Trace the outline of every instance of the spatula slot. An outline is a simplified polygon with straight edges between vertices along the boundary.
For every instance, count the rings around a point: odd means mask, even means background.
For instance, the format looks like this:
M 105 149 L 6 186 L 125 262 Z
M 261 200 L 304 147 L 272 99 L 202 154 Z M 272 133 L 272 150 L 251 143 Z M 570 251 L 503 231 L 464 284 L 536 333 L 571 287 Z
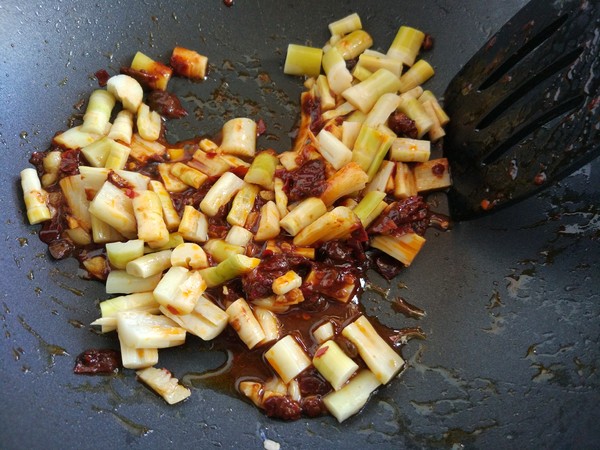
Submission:
M 540 45 L 550 38 L 569 18 L 569 14 L 565 13 L 560 16 L 549 25 L 543 29 L 537 34 L 530 39 L 511 56 L 487 77 L 479 87 L 480 91 L 485 90 L 503 78 L 505 74 L 518 64 L 523 59 Z
M 580 57 L 585 49 L 579 47 L 574 50 L 560 57 L 553 63 L 545 68 L 529 79 L 499 103 L 487 114 L 480 120 L 476 127 L 477 130 L 483 130 L 498 119 L 502 115 L 521 98 L 529 94 L 540 84 L 545 80 L 553 76 L 565 68 L 571 66 Z
M 584 95 L 579 95 L 564 102 L 558 105 L 541 115 L 535 120 L 520 128 L 514 134 L 507 138 L 481 161 L 483 165 L 491 164 L 499 159 L 511 148 L 528 137 L 531 134 L 543 126 L 550 126 L 551 122 L 556 123 L 566 117 L 573 112 L 581 108 L 585 100 Z

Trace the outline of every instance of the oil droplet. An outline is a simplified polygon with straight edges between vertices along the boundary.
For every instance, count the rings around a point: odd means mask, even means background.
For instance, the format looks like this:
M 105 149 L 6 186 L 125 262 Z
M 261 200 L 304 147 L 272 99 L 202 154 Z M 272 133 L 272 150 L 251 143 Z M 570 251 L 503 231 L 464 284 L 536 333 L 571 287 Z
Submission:
M 26 139 L 28 136 L 28 132 L 26 131 L 21 131 L 19 135 L 21 139 Z
M 80 329 L 85 327 L 85 324 L 77 320 L 71 319 L 69 319 L 68 322 L 70 324 L 74 327 Z
M 28 244 L 28 239 L 23 237 L 17 239 L 21 247 L 27 246 Z

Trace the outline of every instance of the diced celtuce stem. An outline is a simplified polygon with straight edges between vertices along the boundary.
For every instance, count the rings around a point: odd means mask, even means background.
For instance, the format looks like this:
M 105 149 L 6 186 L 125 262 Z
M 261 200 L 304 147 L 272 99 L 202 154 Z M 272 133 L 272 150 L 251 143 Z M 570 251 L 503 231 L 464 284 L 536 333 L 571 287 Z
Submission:
M 151 314 L 155 314 L 159 312 L 159 305 L 151 292 L 141 292 L 112 298 L 99 303 L 102 319 L 111 319 L 102 324 L 102 332 L 105 333 L 111 331 L 116 330 L 117 326 L 117 313 L 125 311 L 144 311 Z
M 336 100 L 332 94 L 326 75 L 318 75 L 316 82 L 317 91 L 319 99 L 320 99 L 321 111 L 327 111 L 334 108 L 336 104 Z
M 200 269 L 208 267 L 208 262 L 206 254 L 202 248 L 197 243 L 182 243 L 173 249 L 171 256 L 171 265 L 173 266 L 184 267 L 188 269 Z
M 144 242 L 140 239 L 136 239 L 123 242 L 106 243 L 106 250 L 108 259 L 112 267 L 119 269 L 125 269 L 128 262 L 129 262 L 144 255 Z
M 302 393 L 301 392 L 299 383 L 297 380 L 293 379 L 294 380 L 291 380 L 287 387 L 287 395 L 289 395 L 291 399 L 300 402 L 302 397 Z
M 361 357 L 378 380 L 383 384 L 388 383 L 391 379 L 397 375 L 404 365 L 404 361 L 400 355 L 379 335 L 365 316 L 360 316 L 357 320 L 346 326 L 342 331 L 342 335 L 348 339 L 356 346 Z
M 357 138 L 361 129 L 362 125 L 360 122 L 353 122 L 345 120 L 342 125 L 342 142 L 346 147 L 350 149 L 354 147 Z
M 225 172 L 212 186 L 203 199 L 200 204 L 200 208 L 202 212 L 211 217 L 217 214 L 220 208 L 229 202 L 244 185 L 244 181 L 231 172 Z
M 171 319 L 183 328 L 190 333 L 195 335 L 206 341 L 214 339 L 224 330 L 227 325 L 229 317 L 226 312 L 205 297 L 201 295 L 194 308 L 189 314 L 181 315 L 173 314 L 168 308 L 161 306 L 161 312 Z
M 367 193 L 359 203 L 353 210 L 353 211 L 361 221 L 364 227 L 366 227 L 365 223 L 370 216 L 379 206 L 385 197 L 386 196 L 385 192 L 374 190 Z
M 197 210 L 191 205 L 185 205 L 183 215 L 177 231 L 187 240 L 194 242 L 205 242 L 208 238 L 208 222 L 206 216 L 201 212 Z
M 416 186 L 414 173 L 409 165 L 401 162 L 396 162 L 396 170 L 394 180 L 394 197 L 401 199 L 405 199 L 412 196 L 417 195 L 418 192 Z
M 173 314 L 183 315 L 188 314 L 193 310 L 199 298 L 206 288 L 206 284 L 202 277 L 198 271 L 190 271 L 184 267 L 176 266 L 170 268 L 162 278 L 156 287 L 153 291 L 154 296 L 159 303 L 164 306 Z
M 239 298 L 226 309 L 226 312 L 229 317 L 229 322 L 240 338 L 250 350 L 258 344 L 265 339 L 265 334 L 247 302 L 243 298 Z
M 92 243 L 92 239 L 89 232 L 78 226 L 76 227 L 65 230 L 65 232 L 69 238 L 77 245 L 83 246 L 88 245 Z M 104 259 L 101 257 L 95 257 L 83 261 L 83 264 L 86 268 L 91 265 L 93 266 L 94 264 L 93 262 L 95 258 L 99 258 Z M 93 270 L 87 270 L 91 272 Z
M 253 311 L 254 315 L 261 327 L 266 337 L 258 344 L 261 345 L 279 339 L 279 332 L 280 326 L 279 321 L 276 316 L 273 312 L 267 309 L 259 307 L 255 307 Z
M 59 182 L 60 187 L 66 202 L 69 208 L 70 215 L 75 218 L 80 226 L 88 232 L 91 228 L 91 215 L 89 210 L 90 204 L 84 182 L 81 174 L 78 174 L 62 178 Z M 45 193 L 42 190 L 42 195 Z
M 424 60 L 419 60 L 406 72 L 400 77 L 400 84 L 399 91 L 402 93 L 406 92 L 422 84 L 434 75 L 434 70 L 430 64 Z
M 248 118 L 234 118 L 225 123 L 222 129 L 222 135 L 221 152 L 248 157 L 254 157 L 256 149 L 256 122 Z
M 89 207 L 89 212 L 113 227 L 125 237 L 130 238 L 137 236 L 137 225 L 133 209 L 132 200 L 120 189 L 108 181 L 106 181 L 97 193 Z
M 272 289 L 275 294 L 279 295 L 283 295 L 287 293 L 293 289 L 299 288 L 302 284 L 302 278 L 295 271 L 291 270 L 283 275 L 275 279 L 272 284 Z
M 158 195 L 162 207 L 163 219 L 169 231 L 173 231 L 177 230 L 181 220 L 177 212 L 174 207 L 171 197 L 163 184 L 160 181 L 154 180 L 149 181 L 149 189 Z
M 309 197 L 301 202 L 280 221 L 280 225 L 292 236 L 296 236 L 300 231 L 327 212 L 327 208 L 325 204 L 321 199 L 314 197 Z
M 182 192 L 190 187 L 184 183 L 175 176 L 171 174 L 170 170 L 174 163 L 159 163 L 157 166 L 160 177 L 165 187 L 168 192 Z
M 150 79 L 148 83 L 150 89 L 166 90 L 166 88 L 172 74 L 172 69 L 169 67 L 159 62 L 155 61 L 143 53 L 138 51 L 134 57 L 131 64 L 131 68 L 137 70 L 142 70 L 154 76 L 155 78 Z
M 365 187 L 368 180 L 368 176 L 356 162 L 350 162 L 339 170 L 327 180 L 325 189 L 320 198 L 327 206 L 331 206 L 337 199 L 361 190 Z
M 176 162 L 171 168 L 171 173 L 183 182 L 188 185 L 196 189 L 197 189 L 209 178 L 205 174 L 191 167 L 186 164 L 180 162 Z
M 259 187 L 251 184 L 245 183 L 235 196 L 230 210 L 227 216 L 227 222 L 231 225 L 236 225 L 242 227 L 245 225 L 247 218 L 253 207 L 257 195 L 259 191 Z
M 449 121 L 450 119 L 446 112 L 442 108 L 434 94 L 430 90 L 425 90 L 417 99 L 422 103 L 427 101 L 431 101 L 439 122 L 441 126 L 445 126 Z
M 44 172 L 41 178 L 41 183 L 44 188 L 54 183 L 57 179 L 62 159 L 62 152 L 54 150 L 47 153 L 43 160 L 43 166 Z
M 156 392 L 169 404 L 174 404 L 184 400 L 191 395 L 191 391 L 178 383 L 178 379 L 173 377 L 171 373 L 167 370 L 153 367 L 149 367 L 145 369 L 137 371 L 136 373 L 140 380 L 141 380 Z
M 161 202 L 157 194 L 149 190 L 139 192 L 133 199 L 132 202 L 135 218 L 137 223 L 137 230 L 138 238 L 143 240 L 152 248 L 158 248 L 164 246 L 169 240 L 169 232 L 163 219 L 162 208 Z
M 326 111 L 322 114 L 322 119 L 326 121 L 349 114 L 356 110 L 355 106 L 348 102 L 345 102 L 340 105 L 334 109 Z
M 110 129 L 109 133 L 107 137 L 113 140 L 122 142 L 130 145 L 131 141 L 133 132 L 133 113 L 130 111 L 124 109 L 119 112 L 116 117 Z
M 341 389 L 333 392 L 327 395 L 323 398 L 323 402 L 328 410 L 340 423 L 358 412 L 367 402 L 372 392 L 376 390 L 381 384 L 379 380 L 369 370 L 363 369 Z
M 386 93 L 396 93 L 400 87 L 400 81 L 398 77 L 386 69 L 379 69 L 368 78 L 342 92 L 343 97 L 361 111 L 365 113 L 369 112 L 380 96 Z
M 205 243 L 203 247 L 205 251 L 209 253 L 213 258 L 216 262 L 221 262 L 225 260 L 230 256 L 236 254 L 243 254 L 245 249 L 242 246 L 231 244 L 222 239 L 210 239 Z
M 284 73 L 290 75 L 302 75 L 315 77 L 319 75 L 323 53 L 323 49 L 306 46 L 294 44 L 288 44 L 287 53 L 284 66 Z
M 162 124 L 162 120 L 159 114 L 155 111 L 151 111 L 148 105 L 142 103 L 139 107 L 137 113 L 137 131 L 142 138 L 150 142 L 155 141 L 159 138 Z
M 120 341 L 121 355 L 121 363 L 124 368 L 137 370 L 138 369 L 144 369 L 147 367 L 151 367 L 158 363 L 158 348 L 136 348 L 130 347 L 124 344 L 123 341 Z
M 365 50 L 369 48 L 373 45 L 373 39 L 365 30 L 355 30 L 343 37 L 332 46 L 336 48 L 345 60 L 353 59 L 357 57 Z
M 144 253 L 152 253 L 157 251 L 161 251 L 171 249 L 173 249 L 184 242 L 183 237 L 178 232 L 174 232 L 169 234 L 169 239 L 167 243 L 161 247 L 151 248 L 148 246 L 144 246 Z
M 386 57 L 382 57 L 363 53 L 359 57 L 359 61 L 357 65 L 359 71 L 366 70 L 372 73 L 379 69 L 384 68 L 388 70 L 398 77 L 400 77 L 402 73 L 402 62 L 398 60 Z
M 244 228 L 237 225 L 233 225 L 229 230 L 225 238 L 226 242 L 232 245 L 244 247 L 245 248 L 249 244 L 253 237 L 253 234 L 248 230 Z
M 331 321 L 326 321 L 312 332 L 313 336 L 317 343 L 321 344 L 333 338 L 334 336 L 334 330 L 333 325 Z
M 265 358 L 281 378 L 284 383 L 288 383 L 303 371 L 311 365 L 310 359 L 297 341 L 291 335 L 287 335 L 272 346 L 265 354 Z
M 327 80 L 332 91 L 337 94 L 340 94 L 350 87 L 352 82 L 353 77 L 347 68 L 345 61 L 341 53 L 334 47 L 332 47 L 323 54 L 323 61 L 322 59 L 323 68 L 327 77 Z
M 426 192 L 431 190 L 448 188 L 451 184 L 451 178 L 449 170 L 449 164 L 447 158 L 440 158 L 421 163 L 414 165 L 414 172 L 417 192 Z
M 272 190 L 275 172 L 277 166 L 278 160 L 274 151 L 270 150 L 266 150 L 257 154 L 244 178 L 244 182 L 255 184 L 261 186 L 266 189 Z
M 224 261 L 215 266 L 200 270 L 202 276 L 206 282 L 208 288 L 220 285 L 234 278 L 242 275 L 252 270 L 260 263 L 260 259 L 250 257 L 243 255 L 232 255 Z
M 120 342 L 121 361 L 124 368 L 129 369 L 142 369 L 156 365 L 159 358 L 158 353 L 158 349 L 138 349 L 125 345 L 121 340 Z
M 415 121 L 415 125 L 417 129 L 419 139 L 430 130 L 434 123 L 424 109 L 421 103 L 416 98 L 410 98 L 402 97 L 398 109 L 398 110 L 403 113 L 411 119 Z
M 377 235 L 371 239 L 371 247 L 376 248 L 393 257 L 407 266 L 411 264 L 425 242 L 425 239 L 415 233 L 408 233 L 399 237 L 387 235 Z
M 124 169 L 128 159 L 131 151 L 129 147 L 119 143 L 111 140 L 111 142 L 104 166 L 108 169 L 115 170 L 119 170 Z
M 359 64 L 356 64 L 352 71 L 352 75 L 359 81 L 363 81 L 370 77 L 370 76 L 374 73 L 363 66 Z
M 385 160 L 381 164 L 379 170 L 365 189 L 364 194 L 368 193 L 372 191 L 377 191 L 386 192 L 386 188 L 393 172 L 395 168 L 395 164 L 391 161 Z
M 160 157 L 164 156 L 166 152 L 166 147 L 158 141 L 152 141 L 143 139 L 139 133 L 134 133 L 132 137 L 131 146 L 130 144 L 131 151 L 130 155 L 140 163 L 144 163 L 151 159 L 160 159 Z
M 130 261 L 126 266 L 126 272 L 131 275 L 144 278 L 158 274 L 171 267 L 171 250 L 165 250 L 161 251 L 150 253 Z
M 407 66 L 412 66 L 418 54 L 424 39 L 425 35 L 422 31 L 406 26 L 401 26 L 398 31 L 387 53 L 390 58 L 397 59 Z
M 279 212 L 276 205 L 273 201 L 269 201 L 261 207 L 259 226 L 253 240 L 261 242 L 274 238 L 278 236 L 280 232 L 280 219 Z
M 81 131 L 87 133 L 91 133 L 99 135 L 104 135 L 109 122 L 112 110 L 115 105 L 115 97 L 108 91 L 99 89 L 94 91 L 91 95 L 83 119 L 83 124 L 81 127 Z
M 117 314 L 117 330 L 120 338 L 127 346 L 135 348 L 165 348 L 183 344 L 185 341 L 185 330 L 179 326 L 168 317 L 151 314 L 143 311 L 124 311 Z
M 82 148 L 81 152 L 89 164 L 95 167 L 104 167 L 112 146 L 113 140 L 107 137 L 102 137 L 102 138 Z
M 224 173 L 230 169 L 231 165 L 221 156 L 212 152 L 208 153 L 199 148 L 194 154 L 191 160 L 187 162 L 188 165 L 200 171 L 210 177 L 214 176 L 218 176 Z
M 104 132 L 99 134 L 81 131 L 82 126 L 80 125 L 69 129 L 66 131 L 54 137 L 52 141 L 55 144 L 68 149 L 80 149 L 92 143 L 101 138 Z
M 318 371 L 332 386 L 337 391 L 342 388 L 354 373 L 358 370 L 359 366 L 350 358 L 343 351 L 333 340 L 328 340 L 319 347 L 316 351 L 312 361 L 314 366 Z
M 375 128 L 386 123 L 389 117 L 397 108 L 401 98 L 396 94 L 390 93 L 386 93 L 379 98 L 367 116 L 363 124 L 364 125 Z
M 377 130 L 377 134 L 379 135 L 379 146 L 375 150 L 371 162 L 367 171 L 368 179 L 370 182 L 379 170 L 382 163 L 390 148 L 392 143 L 396 136 L 387 127 L 380 125 Z
M 349 33 L 355 30 L 362 28 L 361 20 L 357 13 L 352 13 L 352 14 L 331 23 L 328 26 L 332 36 L 340 35 L 344 35 Z
M 159 282 L 161 278 L 161 273 L 147 278 L 142 278 L 130 275 L 124 270 L 113 270 L 107 275 L 106 286 L 106 293 L 113 294 L 127 294 L 152 291 Z
M 51 217 L 51 213 L 47 205 L 48 193 L 42 189 L 40 180 L 35 169 L 31 168 L 26 168 L 20 172 L 21 182 L 27 213 L 29 223 L 33 225 L 50 219 Z
M 143 89 L 139 82 L 130 76 L 124 74 L 120 74 L 111 77 L 107 82 L 107 90 L 118 100 L 122 103 L 124 109 L 132 113 L 136 113 L 143 99 Z
M 173 50 L 170 60 L 171 65 L 178 75 L 193 79 L 200 80 L 205 79 L 208 61 L 207 57 L 187 48 L 176 46 Z
M 348 148 L 330 132 L 324 129 L 322 129 L 317 136 L 317 139 L 319 143 L 319 150 L 322 156 L 337 170 L 340 169 L 352 160 L 352 151 Z
M 288 214 L 288 197 L 284 189 L 284 183 L 282 179 L 278 177 L 274 177 L 274 184 L 275 202 L 281 218 Z
M 402 162 L 424 162 L 429 160 L 430 154 L 430 141 L 426 140 L 420 140 L 402 137 L 394 139 L 390 151 L 390 160 Z
M 421 102 L 425 111 L 432 120 L 433 124 L 429 131 L 429 137 L 432 142 L 436 142 L 444 136 L 445 136 L 445 132 L 441 125 L 435 110 L 434 103 L 428 100 L 428 101 Z
M 91 216 L 92 239 L 94 243 L 101 244 L 113 243 L 118 241 L 122 241 L 124 238 L 120 233 L 111 226 L 97 218 L 96 216 Z
M 348 233 L 354 230 L 360 225 L 360 221 L 349 207 L 339 206 L 328 212 L 307 226 L 298 233 L 293 240 L 294 245 L 303 246 L 309 246 L 318 242 L 322 242 L 335 239 Z

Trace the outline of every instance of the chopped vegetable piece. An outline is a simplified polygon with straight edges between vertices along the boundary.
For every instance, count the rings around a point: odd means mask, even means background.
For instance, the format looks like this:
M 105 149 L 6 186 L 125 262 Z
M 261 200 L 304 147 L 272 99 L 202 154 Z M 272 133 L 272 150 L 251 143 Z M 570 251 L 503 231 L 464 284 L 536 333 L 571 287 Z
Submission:
M 126 272 L 131 275 L 144 278 L 158 274 L 171 267 L 171 258 L 172 250 L 163 250 L 144 255 L 127 263 L 126 268 Z
M 174 314 L 182 315 L 189 314 L 194 308 L 199 298 L 206 288 L 206 283 L 198 271 L 190 271 L 184 267 L 176 266 L 170 268 L 155 287 L 153 291 L 154 296 L 159 303 Z
M 317 349 L 312 360 L 314 366 L 332 386 L 336 391 L 340 390 L 346 383 L 354 373 L 358 370 L 359 366 L 349 357 L 343 351 L 333 340 L 328 340 Z
M 155 315 L 141 311 L 124 311 L 117 314 L 117 330 L 119 335 L 119 339 L 127 346 L 135 348 L 165 348 L 180 345 L 185 342 L 186 331 L 178 326 L 170 319 L 161 315 Z
M 331 23 L 328 26 L 332 36 L 339 35 L 344 35 L 349 33 L 355 30 L 362 28 L 361 19 L 357 13 L 352 13 L 352 14 Z
M 271 347 L 265 354 L 265 358 L 281 378 L 283 382 L 287 384 L 312 364 L 310 360 L 296 339 L 290 335 L 287 335 Z
M 348 382 L 342 389 L 333 392 L 327 395 L 323 398 L 323 402 L 329 411 L 340 423 L 358 412 L 366 403 L 371 395 L 382 383 L 368 370 L 361 370 L 357 375 Z
M 206 194 L 200 205 L 202 212 L 209 216 L 213 216 L 216 215 L 220 208 L 230 201 L 234 196 L 244 185 L 244 181 L 231 172 L 226 172 L 217 180 Z
M 170 60 L 170 64 L 173 68 L 176 75 L 178 75 L 194 79 L 204 79 L 206 75 L 208 61 L 207 57 L 200 54 L 195 51 L 185 48 L 176 46 L 173 50 Z
M 90 133 L 101 135 L 105 134 L 106 129 L 109 122 L 112 110 L 115 105 L 115 97 L 109 92 L 105 90 L 96 90 L 91 94 L 83 120 L 83 124 L 81 127 L 81 132 Z
M 425 239 L 415 233 L 408 233 L 401 236 L 381 235 L 376 236 L 371 239 L 371 246 L 384 252 L 393 257 L 407 266 L 411 264 L 415 257 L 422 247 L 425 242 Z
M 144 255 L 144 242 L 140 239 L 137 239 L 124 242 L 115 242 L 106 244 L 107 255 L 110 263 L 115 269 L 125 269 L 128 262 L 129 262 Z
M 365 30 L 356 30 L 346 35 L 335 43 L 332 47 L 336 48 L 345 60 L 353 59 L 357 57 L 367 49 L 373 45 L 373 39 Z
M 178 383 L 178 379 L 173 377 L 171 373 L 168 370 L 151 367 L 147 368 L 136 372 L 137 376 L 146 384 L 150 387 L 162 397 L 164 398 L 167 403 L 174 404 L 184 400 L 191 395 L 191 391 Z
M 132 113 L 136 113 L 142 102 L 143 96 L 143 91 L 142 87 L 137 80 L 127 75 L 119 74 L 110 78 L 107 83 L 107 89 L 116 99 L 122 103 L 123 107 L 126 110 Z
M 229 317 L 226 312 L 205 297 L 201 295 L 194 308 L 190 313 L 182 315 L 173 314 L 168 307 L 160 306 L 161 312 L 178 324 L 188 332 L 197 336 L 206 341 L 214 339 L 226 328 Z
M 224 124 L 222 131 L 222 139 L 221 150 L 225 153 L 249 157 L 253 157 L 256 150 L 256 122 L 248 118 L 236 118 L 230 120 Z
M 146 278 L 142 278 L 128 274 L 125 270 L 112 270 L 108 275 L 106 282 L 106 293 L 113 294 L 113 293 L 128 294 L 142 292 L 152 291 L 159 282 L 161 278 L 161 274 L 157 274 Z
M 42 189 L 36 170 L 32 168 L 28 168 L 21 171 L 21 184 L 24 195 L 24 199 L 27 211 L 27 216 L 30 224 L 35 224 L 51 219 L 51 213 L 47 205 L 48 194 Z
M 172 69 L 169 67 L 159 62 L 155 61 L 143 53 L 138 51 L 134 57 L 131 64 L 131 69 L 145 72 L 151 76 L 148 79 L 148 88 L 152 90 L 156 89 L 165 90 L 172 74 Z
M 342 330 L 342 335 L 348 339 L 356 346 L 361 357 L 378 380 L 383 384 L 388 383 L 391 379 L 397 375 L 404 365 L 404 361 L 400 355 L 388 344 L 383 339 L 377 332 L 365 316 L 361 316 Z
M 391 58 L 399 60 L 404 64 L 408 66 L 412 66 L 421 47 L 425 36 L 423 32 L 414 28 L 406 26 L 401 26 L 398 31 L 387 53 L 387 55 Z
M 242 340 L 250 350 L 265 339 L 265 334 L 247 302 L 243 298 L 239 298 L 226 309 L 226 312 L 229 317 L 229 322 Z
M 182 243 L 174 248 L 171 254 L 171 266 L 177 266 L 184 267 L 188 269 L 199 269 L 208 267 L 208 262 L 206 254 L 200 246 L 194 243 Z
M 318 76 L 320 72 L 321 64 L 323 53 L 322 49 L 294 44 L 289 44 L 287 50 L 284 68 L 284 73 L 290 75 L 295 75 Z
M 383 68 L 378 70 L 366 79 L 346 90 L 342 94 L 343 97 L 357 108 L 364 113 L 368 113 L 382 94 L 389 93 L 395 93 L 399 90 L 401 85 L 400 81 L 396 75 L 386 69 Z
M 444 158 L 431 160 L 415 165 L 414 173 L 417 192 L 424 192 L 436 189 L 443 189 L 449 187 L 451 184 L 448 159 Z

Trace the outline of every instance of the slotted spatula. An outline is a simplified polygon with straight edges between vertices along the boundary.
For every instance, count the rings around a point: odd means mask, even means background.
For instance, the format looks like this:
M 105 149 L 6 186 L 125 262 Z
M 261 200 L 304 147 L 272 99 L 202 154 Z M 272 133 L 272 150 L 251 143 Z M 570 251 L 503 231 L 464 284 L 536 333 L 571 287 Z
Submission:
M 451 216 L 457 220 L 470 219 L 526 198 L 578 169 L 600 153 L 600 0 L 532 0 L 506 24 L 480 49 L 451 82 L 444 96 L 445 108 L 451 118 L 444 143 L 444 152 L 450 162 L 453 182 L 449 195 Z

